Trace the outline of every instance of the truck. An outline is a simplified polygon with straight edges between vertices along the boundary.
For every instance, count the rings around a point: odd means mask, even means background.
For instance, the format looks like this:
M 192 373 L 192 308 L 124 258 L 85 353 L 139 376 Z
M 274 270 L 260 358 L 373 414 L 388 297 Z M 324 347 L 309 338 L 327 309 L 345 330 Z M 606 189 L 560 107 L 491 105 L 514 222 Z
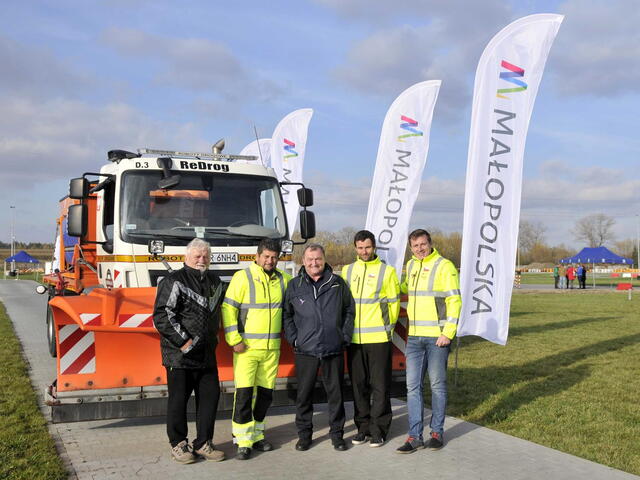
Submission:
M 257 157 L 223 154 L 224 141 L 220 141 L 207 153 L 149 149 L 108 151 L 108 163 L 97 172 L 88 172 L 70 181 L 69 194 L 60 201 L 53 273 L 45 276 L 37 292 L 47 294 L 46 328 L 49 350 L 56 359 L 56 380 L 45 390 L 45 402 L 52 407 L 51 416 L 53 422 L 161 415 L 165 413 L 167 392 L 165 370 L 161 363 L 158 332 L 154 328 L 152 316 L 157 284 L 169 271 L 182 267 L 186 244 L 196 236 L 211 244 L 211 267 L 227 283 L 236 270 L 247 268 L 254 259 L 258 243 L 265 237 L 282 241 L 282 255 L 278 266 L 292 274 L 296 273 L 292 256 L 294 244 L 300 244 L 315 236 L 315 215 L 307 208 L 313 206 L 313 192 L 302 184 L 278 181 L 275 171 L 260 164 Z M 290 404 L 295 398 L 294 351 L 283 341 L 273 404 Z M 221 332 L 216 354 L 222 393 L 220 409 L 231 409 L 233 399 L 233 355 Z M 290 201 L 295 188 L 300 207 L 299 222 L 301 242 L 294 242 L 286 219 L 285 202 Z M 399 349 L 394 355 L 394 369 L 403 372 L 405 359 Z

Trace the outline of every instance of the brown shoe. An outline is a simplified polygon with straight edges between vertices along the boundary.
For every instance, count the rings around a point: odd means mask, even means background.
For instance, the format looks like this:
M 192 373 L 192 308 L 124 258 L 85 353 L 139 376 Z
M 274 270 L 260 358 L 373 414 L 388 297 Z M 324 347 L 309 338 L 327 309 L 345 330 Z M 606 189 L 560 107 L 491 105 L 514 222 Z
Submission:
M 192 452 L 192 448 L 185 439 L 173 448 L 171 451 L 172 457 L 176 462 L 183 464 L 189 464 L 195 462 L 195 457 Z
M 224 452 L 215 449 L 215 448 L 211 441 L 207 441 L 206 443 L 202 445 L 199 449 L 195 450 L 195 454 L 196 454 L 206 459 L 218 462 L 224 460 L 225 456 Z

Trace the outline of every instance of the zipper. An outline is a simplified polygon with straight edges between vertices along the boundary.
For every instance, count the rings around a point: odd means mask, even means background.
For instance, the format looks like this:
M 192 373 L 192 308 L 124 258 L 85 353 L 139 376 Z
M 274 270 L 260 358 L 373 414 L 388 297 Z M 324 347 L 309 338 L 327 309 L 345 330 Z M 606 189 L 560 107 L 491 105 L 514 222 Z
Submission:
M 418 282 L 419 276 L 422 271 L 422 264 L 424 259 L 420 259 L 420 267 L 415 277 L 414 292 L 414 333 L 416 332 L 417 328 L 415 323 L 416 315 L 417 296 Z
M 365 261 L 364 268 L 364 273 L 363 271 L 362 281 L 360 285 L 360 291 L 359 295 L 361 301 L 362 297 L 366 275 L 367 265 Z M 360 302 L 359 305 L 359 315 L 360 321 L 358 327 L 358 336 L 360 341 L 361 341 L 361 337 L 362 311 L 362 302 Z M 360 283 L 360 278 L 358 280 Z

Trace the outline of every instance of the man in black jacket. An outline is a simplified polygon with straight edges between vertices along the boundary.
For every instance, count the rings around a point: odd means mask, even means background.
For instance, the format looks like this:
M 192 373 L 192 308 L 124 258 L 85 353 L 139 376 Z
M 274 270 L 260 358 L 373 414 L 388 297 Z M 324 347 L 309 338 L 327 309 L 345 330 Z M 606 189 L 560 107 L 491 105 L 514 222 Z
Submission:
M 343 352 L 351 342 L 355 312 L 355 304 L 349 288 L 343 279 L 333 273 L 331 267 L 325 263 L 324 248 L 317 244 L 310 244 L 305 249 L 303 255 L 303 266 L 300 270 L 298 276 L 290 281 L 286 290 L 283 308 L 283 325 L 286 339 L 294 348 L 297 385 L 296 418 L 299 439 L 295 449 L 302 451 L 306 450 L 311 446 L 312 440 L 313 393 L 317 377 L 318 368 L 322 369 L 322 379 L 328 400 L 330 429 L 330 435 L 334 448 L 339 451 L 344 451 L 347 447 L 343 438 L 345 419 L 343 396 L 344 358 Z
M 167 408 L 167 432 L 172 449 L 172 456 L 177 462 L 185 464 L 194 462 L 197 456 L 216 461 L 224 460 L 224 454 L 213 446 L 212 440 L 220 391 L 215 350 L 217 343 L 217 332 L 220 321 L 220 307 L 223 297 L 223 287 L 216 274 L 208 270 L 210 259 L 210 245 L 196 237 L 187 246 L 184 267 L 171 273 L 159 283 L 154 308 L 154 324 L 161 337 L 160 344 L 163 364 L 167 372 L 168 403 Z M 186 409 L 188 400 L 195 390 L 197 435 L 191 447 L 188 443 L 188 433 Z

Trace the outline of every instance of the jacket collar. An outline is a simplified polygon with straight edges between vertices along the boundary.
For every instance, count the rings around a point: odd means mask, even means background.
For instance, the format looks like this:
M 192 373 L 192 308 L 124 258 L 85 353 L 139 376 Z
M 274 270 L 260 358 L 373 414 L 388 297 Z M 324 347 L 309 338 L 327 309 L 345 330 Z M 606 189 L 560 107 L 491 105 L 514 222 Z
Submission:
M 381 259 L 376 254 L 373 259 L 368 261 L 364 261 L 357 257 L 355 263 L 360 266 L 364 265 L 369 266 L 376 265 L 382 263 Z
M 194 279 L 201 280 L 206 276 L 207 272 L 208 271 L 203 272 L 197 269 L 191 267 L 185 264 L 184 265 L 184 269 L 186 273 L 194 278 Z
M 267 273 L 261 266 L 259 266 L 255 261 L 250 264 L 250 267 L 251 271 L 259 275 L 263 275 L 264 276 L 268 279 L 272 279 L 276 276 L 281 275 L 281 274 L 277 268 L 274 268 L 274 269 L 271 274 Z
M 325 267 L 322 275 L 318 281 L 318 282 L 322 282 L 326 281 L 330 278 L 333 273 L 332 267 L 326 262 Z M 298 274 L 300 277 L 310 283 L 315 283 L 308 274 L 303 265 L 299 270 Z

